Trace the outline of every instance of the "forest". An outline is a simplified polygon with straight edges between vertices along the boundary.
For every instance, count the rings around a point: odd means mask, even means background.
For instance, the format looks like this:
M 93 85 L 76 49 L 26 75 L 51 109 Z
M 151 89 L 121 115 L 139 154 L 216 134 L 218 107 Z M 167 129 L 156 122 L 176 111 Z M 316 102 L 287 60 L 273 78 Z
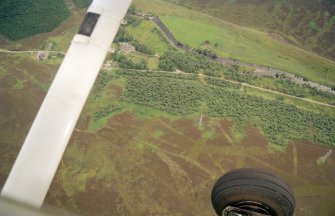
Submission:
M 17 40 L 40 33 L 49 32 L 55 28 L 64 20 L 69 16 L 70 12 L 66 6 L 63 0 L 23 0 L 25 1 L 17 0 L 1 0 L 0 5 L 0 33 L 10 40 Z
M 206 108 L 203 114 L 214 117 L 233 119 L 238 126 L 243 128 L 250 126 L 260 128 L 269 141 L 274 144 L 285 146 L 289 141 L 297 139 L 306 139 L 312 142 L 330 146 L 334 146 L 335 140 L 335 121 L 334 117 L 323 114 L 318 114 L 300 109 L 292 105 L 287 104 L 280 100 L 270 100 L 259 97 L 246 95 L 235 87 L 231 88 L 231 84 L 228 84 L 223 81 L 216 82 L 210 79 L 207 85 L 197 80 L 176 79 L 168 74 L 166 78 L 164 73 L 160 73 L 160 77 L 146 76 L 150 72 L 133 74 L 129 76 L 124 72 L 118 73 L 127 76 L 127 82 L 124 97 L 127 101 L 160 109 L 170 113 L 184 115 L 200 112 L 200 108 L 206 103 Z

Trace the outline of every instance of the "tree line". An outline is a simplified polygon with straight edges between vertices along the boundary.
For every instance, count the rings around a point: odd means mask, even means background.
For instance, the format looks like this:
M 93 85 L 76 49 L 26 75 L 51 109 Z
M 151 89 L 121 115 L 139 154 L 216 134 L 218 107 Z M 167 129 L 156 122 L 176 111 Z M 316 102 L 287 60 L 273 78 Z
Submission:
M 176 50 L 169 50 L 163 55 L 161 57 L 159 61 L 159 70 L 174 71 L 177 69 L 182 70 L 183 72 L 196 74 L 201 73 L 211 77 L 221 77 L 226 79 L 250 84 L 287 94 L 305 98 L 310 97 L 317 96 L 322 98 L 330 104 L 335 104 L 335 96 L 330 93 L 321 91 L 306 84 L 298 84 L 283 75 L 279 75 L 275 77 L 265 76 L 260 77 L 253 74 L 240 67 L 239 65 L 233 64 L 226 64 L 224 65 L 210 60 L 196 53 L 178 51 Z M 270 81 L 273 85 L 269 85 Z
M 23 0 L 25 1 L 17 0 L 1 0 L 0 7 L 0 33 L 6 37 L 12 40 L 17 40 L 40 33 L 48 32 L 53 30 L 55 28 L 64 20 L 69 16 L 70 12 L 66 6 L 63 0 Z
M 199 111 L 201 104 L 205 103 L 208 109 L 205 113 L 209 116 L 234 119 L 236 123 L 244 127 L 250 125 L 260 128 L 270 142 L 279 145 L 285 145 L 290 141 L 296 139 L 306 139 L 314 143 L 318 143 L 330 146 L 334 146 L 335 142 L 335 121 L 334 117 L 324 114 L 318 114 L 300 109 L 292 105 L 289 105 L 280 100 L 270 100 L 259 97 L 246 95 L 231 86 L 223 81 L 214 81 L 208 78 L 209 84 L 205 85 L 197 80 L 183 80 L 172 78 L 136 76 L 127 76 L 126 89 L 124 95 L 125 99 L 131 102 L 154 107 L 171 113 L 184 115 L 193 113 Z
M 149 55 L 151 55 L 155 54 L 154 51 L 149 48 L 135 39 L 135 38 L 128 33 L 125 28 L 121 27 L 119 30 L 117 35 L 115 39 L 114 40 L 115 43 L 124 42 L 126 42 L 132 44 L 135 48 L 136 51 Z
M 118 66 L 121 68 L 128 69 L 134 69 L 143 70 L 148 69 L 147 61 L 143 60 L 141 62 L 137 63 L 135 63 L 130 59 L 123 55 L 114 53 L 114 54 L 111 55 L 112 60 L 118 62 Z

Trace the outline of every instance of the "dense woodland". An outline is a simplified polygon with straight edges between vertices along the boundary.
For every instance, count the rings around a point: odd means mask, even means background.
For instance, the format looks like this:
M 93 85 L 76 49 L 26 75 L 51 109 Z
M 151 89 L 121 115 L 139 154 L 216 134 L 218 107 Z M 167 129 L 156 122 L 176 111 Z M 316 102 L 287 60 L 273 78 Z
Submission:
M 214 117 L 232 118 L 237 123 L 244 127 L 249 126 L 257 127 L 261 128 L 265 135 L 271 143 L 279 145 L 285 145 L 288 141 L 296 139 L 307 139 L 314 143 L 318 143 L 333 146 L 335 142 L 335 121 L 334 117 L 301 110 L 292 105 L 286 104 L 280 100 L 269 100 L 258 97 L 245 95 L 238 90 L 234 90 L 231 86 L 223 81 L 219 82 L 211 81 L 214 85 L 210 84 L 205 85 L 197 80 L 182 80 L 169 77 L 161 77 L 165 75 L 163 74 L 159 77 L 146 76 L 143 72 L 141 76 L 134 75 L 128 76 L 126 88 L 124 95 L 127 101 L 157 108 L 175 114 L 190 114 L 200 111 L 200 105 L 205 103 L 207 107 L 206 115 Z M 126 73 L 121 74 L 126 75 Z
M 52 31 L 55 28 L 65 19 L 69 16 L 70 13 L 63 0 L 0 0 L 0 33 L 9 39 L 13 40 L 17 40 L 40 33 Z

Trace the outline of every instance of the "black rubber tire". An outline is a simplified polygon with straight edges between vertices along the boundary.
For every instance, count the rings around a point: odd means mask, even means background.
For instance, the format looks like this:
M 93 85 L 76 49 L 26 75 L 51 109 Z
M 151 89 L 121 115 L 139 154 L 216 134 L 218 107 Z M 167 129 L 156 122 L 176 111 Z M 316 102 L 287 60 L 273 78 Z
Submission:
M 214 185 L 211 196 L 213 207 L 218 215 L 222 215 L 222 210 L 228 206 L 233 206 L 244 201 L 251 201 L 263 204 L 265 206 L 269 209 L 270 214 L 274 216 L 292 216 L 295 208 L 295 201 L 294 194 L 289 185 L 284 182 L 281 178 L 268 171 L 252 168 L 243 168 L 241 169 L 233 170 L 220 177 L 218 181 Z

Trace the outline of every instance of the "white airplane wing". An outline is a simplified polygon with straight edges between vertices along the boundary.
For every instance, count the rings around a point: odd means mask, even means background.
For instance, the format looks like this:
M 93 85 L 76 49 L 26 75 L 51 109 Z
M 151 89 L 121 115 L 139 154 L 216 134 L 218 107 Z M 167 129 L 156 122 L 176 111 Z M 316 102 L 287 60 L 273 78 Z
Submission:
M 23 145 L 6 182 L 1 193 L 2 197 L 17 201 L 37 208 L 41 207 L 66 147 L 86 100 L 105 58 L 108 50 L 114 38 L 132 0 L 94 0 L 88 10 L 88 12 L 78 32 L 75 36 L 37 115 Z

